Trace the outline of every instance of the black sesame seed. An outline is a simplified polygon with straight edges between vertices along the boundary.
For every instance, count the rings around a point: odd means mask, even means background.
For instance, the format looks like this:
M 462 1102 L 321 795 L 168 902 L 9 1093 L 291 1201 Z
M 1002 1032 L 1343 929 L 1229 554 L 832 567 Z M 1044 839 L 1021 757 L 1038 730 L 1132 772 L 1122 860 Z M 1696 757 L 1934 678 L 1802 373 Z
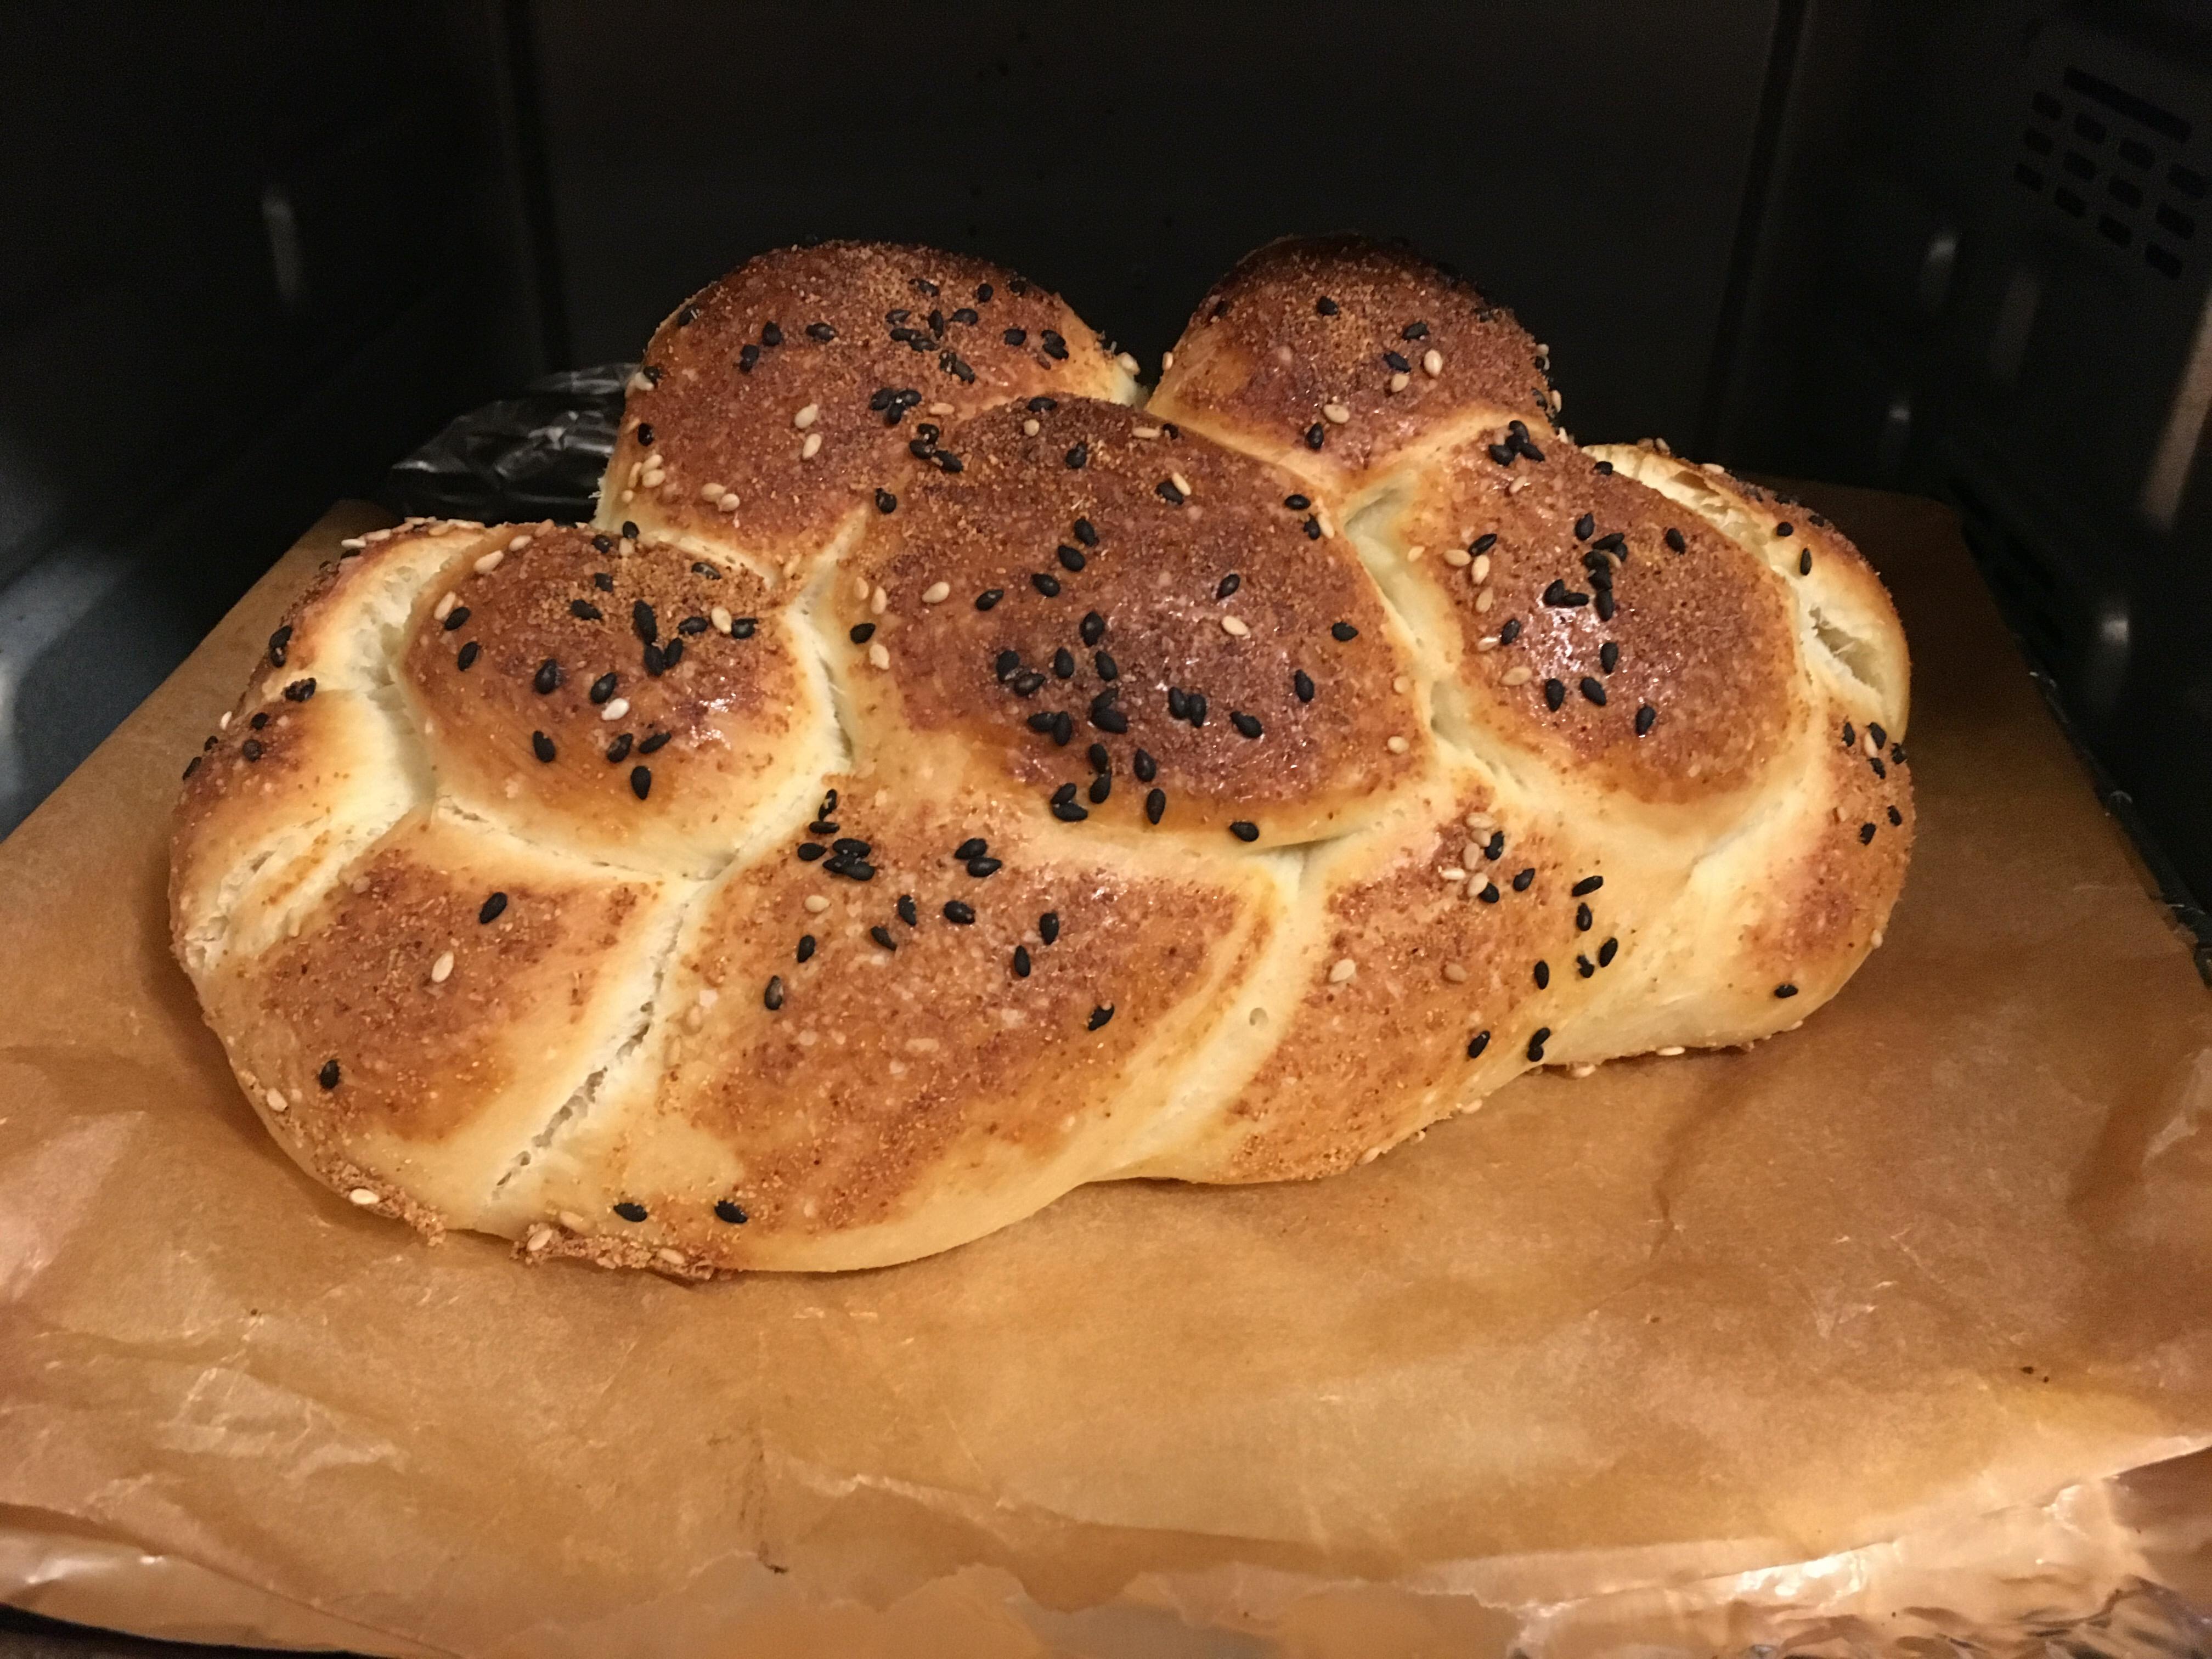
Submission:
M 736 640 L 751 639 L 757 629 L 757 619 L 750 617 L 733 618 L 729 636 Z
M 1516 641 L 1522 631 L 1522 624 L 1518 617 L 1507 619 L 1501 628 L 1498 637 L 1501 646 L 1510 646 Z
M 780 347 L 783 343 L 783 336 L 778 323 L 772 320 L 765 323 L 761 331 L 761 343 L 770 347 Z
M 1494 463 L 1510 467 L 1516 458 L 1516 449 L 1511 445 L 1505 443 L 1492 443 L 1487 447 L 1486 453 Z
M 1533 1062 L 1540 1061 L 1544 1054 L 1545 1045 L 1552 1032 L 1549 1027 L 1540 1027 L 1530 1037 L 1527 1048 L 1528 1059 Z
M 541 763 L 551 763 L 556 758 L 556 751 L 553 739 L 541 731 L 533 731 L 531 740 L 533 753 Z
M 465 672 L 474 665 L 481 653 L 478 641 L 471 641 L 465 643 L 460 648 L 456 659 L 457 667 L 462 672 Z
M 833 850 L 845 857 L 866 857 L 872 851 L 872 844 L 866 841 L 846 836 L 833 842 Z
M 900 920 L 910 927 L 918 925 L 918 911 L 915 899 L 910 894 L 901 894 L 894 906 Z
M 760 356 L 760 349 L 757 344 L 748 343 L 740 348 L 738 362 L 740 373 L 749 374 L 757 365 Z
M 1025 331 L 1020 328 L 1007 328 L 1001 336 L 1004 343 L 1009 346 L 1018 347 L 1024 344 L 1027 337 Z
M 1685 552 L 1686 544 L 1683 533 L 1679 528 L 1670 527 L 1664 532 L 1664 543 L 1670 550 L 1679 553 Z
M 633 628 L 637 636 L 642 642 L 652 643 L 657 640 L 659 632 L 656 615 L 653 606 L 642 599 L 634 601 L 632 611 Z
M 1064 339 L 1057 331 L 1047 329 L 1041 331 L 1040 337 L 1042 349 L 1048 356 L 1058 360 L 1065 360 L 1069 355 Z
M 1103 650 L 1094 654 L 1094 670 L 1102 679 L 1110 682 L 1119 679 L 1118 665 L 1115 659 Z
M 477 919 L 480 924 L 487 925 L 497 919 L 507 908 L 508 898 L 505 891 L 494 891 L 483 902 L 479 908 Z
M 601 571 L 593 573 L 592 580 L 595 587 L 603 592 L 611 592 L 615 585 L 614 579 L 611 572 Z M 601 551 L 608 550 L 611 545 L 611 538 L 601 537 L 594 538 Z
M 1600 681 L 1593 678 L 1585 676 L 1579 681 L 1579 689 L 1586 699 L 1594 705 L 1603 707 L 1607 702 L 1607 690 Z
M 1202 727 L 1206 720 L 1208 706 L 1207 699 L 1204 693 L 1194 692 L 1187 696 L 1188 719 L 1194 728 Z
M 1577 932 L 1588 932 L 1593 925 L 1594 915 L 1587 902 L 1577 905 L 1576 913 L 1575 922 Z
M 1066 452 L 1064 457 L 1065 465 L 1071 470 L 1080 469 L 1086 465 L 1088 459 L 1087 442 L 1079 441 Z
M 1798 565 L 1800 575 L 1808 574 L 1812 565 L 1812 554 L 1810 549 L 1802 551 Z
M 1476 896 L 1478 899 L 1486 903 L 1494 904 L 1499 902 L 1502 896 L 1495 883 L 1486 880 L 1484 886 L 1479 890 Z
M 1534 982 L 1539 989 L 1547 988 L 1550 978 L 1550 972 L 1547 962 L 1540 959 L 1535 963 L 1533 971 Z
M 817 341 L 825 343 L 836 338 L 835 329 L 825 321 L 816 321 L 806 325 L 805 331 L 811 337 Z
M 1048 573 L 1042 572 L 1033 574 L 1030 578 L 1032 584 L 1040 593 L 1048 598 L 1057 597 L 1061 590 L 1061 586 L 1057 577 Z
M 1156 825 L 1160 822 L 1165 809 L 1167 799 L 1164 791 L 1154 787 L 1147 793 L 1145 804 L 1145 813 L 1148 822 Z
M 980 879 L 986 878 L 998 872 L 1002 866 L 1001 860 L 991 857 L 979 856 L 967 860 L 964 866 L 966 873 L 972 878 Z
M 1486 860 L 1494 861 L 1501 856 L 1505 848 L 1506 841 L 1504 832 L 1501 830 L 1494 831 L 1484 848 L 1484 854 Z
M 1078 787 L 1075 782 L 1064 782 L 1056 788 L 1051 798 L 1052 804 L 1055 805 L 1064 805 L 1073 800 Z
M 443 624 L 444 631 L 456 631 L 466 623 L 472 613 L 467 606 L 457 606 L 447 614 Z
M 1318 451 L 1322 448 L 1326 441 L 1326 429 L 1322 422 L 1315 422 L 1305 429 L 1303 439 L 1310 450 Z
M 1401 331 L 1401 338 L 1409 340 L 1426 337 L 1429 332 L 1428 325 L 1423 320 L 1416 320 L 1407 324 Z
M 194 755 L 189 759 L 182 775 L 183 779 L 189 780 L 200 768 L 204 757 L 200 755 Z
M 1242 712 L 1232 711 L 1231 717 L 1231 725 L 1247 739 L 1256 739 L 1262 735 L 1263 727 L 1258 718 Z
M 1597 959 L 1601 967 L 1609 966 L 1618 951 L 1619 943 L 1616 938 L 1608 938 L 1600 947 Z
M 611 671 L 597 678 L 590 687 L 587 694 L 589 701 L 594 704 L 605 704 L 613 694 L 618 683 L 617 674 Z
M 1340 307 L 1338 304 L 1334 299 L 1328 296 L 1323 296 L 1316 301 L 1316 308 L 1318 314 L 1324 316 L 1334 316 L 1339 314 Z
M 1064 680 L 1073 677 L 1076 669 L 1076 663 L 1072 653 L 1063 646 L 1056 650 L 1052 661 L 1052 672 L 1058 678 Z
M 955 861 L 964 861 L 983 856 L 988 852 L 988 842 L 982 837 L 971 837 L 963 842 L 955 850 L 952 855 Z
M 652 779 L 651 769 L 642 764 L 633 768 L 629 775 L 629 783 L 635 795 L 641 800 L 647 799 L 651 789 Z
M 714 1212 L 720 1220 L 731 1224 L 744 1224 L 749 1218 L 748 1214 L 738 1204 L 728 1200 L 717 1200 L 714 1207 Z
M 1026 946 L 1018 945 L 1013 951 L 1012 963 L 1013 974 L 1018 978 L 1028 978 L 1031 972 L 1031 959 Z
M 1566 690 L 1562 681 L 1556 678 L 1547 678 L 1543 684 L 1543 696 L 1547 708 L 1553 712 L 1558 712 L 1563 706 Z
M 1139 747 L 1134 752 L 1133 759 L 1133 771 L 1139 781 L 1150 784 L 1157 777 L 1157 760 L 1147 751 Z
M 895 951 L 897 947 L 895 939 L 887 927 L 880 924 L 870 927 L 870 936 L 879 946 L 889 951 Z
M 1315 684 L 1308 674 L 1303 670 L 1297 670 L 1293 672 L 1292 682 L 1294 694 L 1301 702 L 1311 702 L 1315 695 Z
M 1618 644 L 1611 641 L 1607 641 L 1601 646 L 1600 664 L 1602 672 L 1609 675 L 1616 671 L 1619 663 L 1620 651 Z
M 708 617 L 694 614 L 686 617 L 678 625 L 678 633 L 687 637 L 695 637 L 708 630 L 712 624 Z
M 1593 514 L 1585 513 L 1577 519 L 1573 526 L 1573 533 L 1577 540 L 1587 540 L 1595 533 L 1595 523 Z
M 1111 769 L 1110 755 L 1103 744 L 1094 742 L 1087 748 L 1085 758 L 1095 772 L 1109 772 Z
M 1073 522 L 1072 529 L 1076 539 L 1087 548 L 1096 548 L 1099 544 L 1099 535 L 1094 525 L 1086 518 L 1079 517 Z
M 1053 715 L 1052 736 L 1057 746 L 1066 747 L 1072 739 L 1073 733 L 1073 724 L 1072 716 L 1063 710 Z
M 641 1222 L 647 1218 L 648 1212 L 643 1205 L 629 1200 L 623 1200 L 612 1206 L 613 1212 L 624 1220 L 634 1223 Z
M 647 643 L 641 647 L 641 664 L 644 670 L 649 676 L 657 678 L 665 672 L 667 663 L 661 647 L 658 644 Z
M 562 672 L 556 660 L 549 657 L 540 664 L 533 677 L 533 688 L 540 695 L 547 695 L 556 690 L 563 679 Z
M 975 913 L 972 906 L 957 899 L 946 902 L 943 908 L 943 914 L 946 920 L 957 925 L 964 926 L 970 925 L 975 921 Z
M 634 734 L 627 732 L 618 735 L 609 745 L 605 752 L 605 758 L 608 763 L 614 764 L 626 759 L 631 751 L 634 742 Z
M 603 619 L 603 613 L 599 606 L 586 599 L 576 599 L 570 601 L 569 609 L 572 616 L 579 619 L 596 622 Z
M 1577 880 L 1570 890 L 1571 896 L 1580 898 L 1601 889 L 1604 884 L 1603 876 L 1594 874 Z
M 1088 1018 L 1087 1030 L 1094 1032 L 1101 1029 L 1111 1021 L 1115 1012 L 1113 1004 L 1095 1006 Z
M 1479 1058 L 1487 1048 L 1491 1038 L 1491 1032 L 1486 1029 L 1477 1033 L 1469 1042 L 1467 1048 L 1467 1054 L 1469 1059 Z
M 978 594 L 974 603 L 977 611 L 988 611 L 998 604 L 1004 595 L 1003 589 L 994 588 L 986 590 Z
M 1096 647 L 1103 637 L 1106 628 L 1105 619 L 1094 610 L 1085 616 L 1079 626 L 1079 634 L 1083 643 L 1087 647 Z
M 1063 568 L 1072 573 L 1080 572 L 1085 568 L 1086 559 L 1085 554 L 1077 548 L 1062 544 L 1056 548 L 1056 557 Z
M 1861 824 L 1858 837 L 1863 845 L 1870 843 L 1876 833 L 1877 826 L 1870 820 Z
M 1576 967 L 1579 977 L 1585 979 L 1594 976 L 1596 970 L 1596 964 L 1586 955 L 1577 953 L 1576 959 Z
M 1638 737 L 1648 734 L 1656 722 L 1656 708 L 1647 704 L 1639 707 L 1634 720 L 1634 729 Z
M 1525 892 L 1533 882 L 1536 872 L 1533 866 L 1522 868 L 1512 877 L 1510 884 L 1516 892 Z
M 293 625 L 286 624 L 276 629 L 270 636 L 267 644 L 268 659 L 273 666 L 281 667 L 286 665 L 289 644 L 294 634 Z
M 1303 529 L 1309 540 L 1317 540 L 1322 538 L 1322 531 L 1317 517 L 1310 516 L 1304 521 Z
M 877 624 L 870 622 L 854 625 L 848 631 L 848 637 L 854 645 L 862 645 L 869 642 L 876 631 Z
M 1057 409 L 1057 399 L 1047 395 L 1039 395 L 1030 398 L 1025 406 L 1032 413 L 1049 412 Z
M 783 1006 L 785 997 L 784 984 L 781 975 L 772 975 L 768 981 L 763 994 L 763 1006 L 770 1012 L 779 1011 Z
M 1043 944 L 1049 945 L 1056 943 L 1060 929 L 1060 920 L 1056 912 L 1048 911 L 1040 916 L 1038 925 L 1040 937 Z
M 1395 350 L 1387 349 L 1381 355 L 1387 366 L 1395 372 L 1402 374 L 1410 372 L 1411 365 L 1409 360 Z
M 1311 504 L 1309 498 L 1302 493 L 1293 493 L 1285 498 L 1283 505 L 1289 510 L 1298 513 L 1307 512 Z
M 1593 550 L 1615 553 L 1623 563 L 1627 562 L 1625 532 L 1613 532 L 1596 538 L 1591 544 Z
M 1901 826 L 1902 817 L 1900 811 L 1896 806 L 1891 805 L 1887 810 L 1887 819 L 1893 826 Z
M 1231 823 L 1229 827 L 1231 832 L 1237 839 L 1248 843 L 1255 842 L 1260 833 L 1257 826 L 1249 821 L 1239 820 Z
M 817 939 L 811 933 L 801 936 L 795 952 L 795 960 L 803 964 L 811 958 L 817 948 Z
M 1790 521 L 1783 521 L 1775 524 L 1773 534 L 1778 538 L 1787 538 L 1794 533 L 1794 526 Z
M 885 489 L 878 488 L 874 490 L 874 502 L 880 514 L 890 514 L 896 511 L 897 505 L 897 498 L 894 493 Z
M 341 1069 L 339 1061 L 334 1057 L 326 1060 L 318 1072 L 317 1079 L 320 1087 L 326 1091 L 336 1089 L 341 1079 Z
M 625 520 L 621 526 L 621 534 L 625 540 L 636 541 L 639 538 L 639 528 L 634 521 Z
M 249 723 L 252 729 L 258 731 L 268 726 L 270 716 L 266 711 L 257 713 L 252 716 Z
M 1877 778 L 1886 778 L 1887 769 L 1883 762 L 1879 757 L 1869 757 L 1868 763 Z
M 1103 804 L 1109 797 L 1112 787 L 1112 779 L 1109 773 L 1102 771 L 1095 776 L 1085 793 L 1091 805 Z
M 1170 506 L 1179 506 L 1184 503 L 1186 497 L 1180 487 L 1171 479 L 1162 479 L 1155 486 L 1156 493 Z
M 1241 586 L 1241 575 L 1232 572 L 1224 576 L 1217 585 L 1216 596 L 1217 600 L 1224 600 L 1237 592 Z
M 1039 710 L 1028 716 L 1026 723 L 1030 730 L 1042 734 L 1050 732 L 1053 729 L 1056 717 L 1054 711 Z
M 1886 730 L 1878 723 L 1870 722 L 1867 728 L 1868 734 L 1872 737 L 1878 748 L 1887 742 Z
M 1333 638 L 1340 642 L 1347 642 L 1358 637 L 1359 630 L 1352 624 L 1346 621 L 1340 621 L 1332 624 L 1330 630 Z
M 1595 471 L 1600 475 L 1609 476 L 1614 471 L 1613 465 L 1609 461 L 1601 460 L 1595 464 Z

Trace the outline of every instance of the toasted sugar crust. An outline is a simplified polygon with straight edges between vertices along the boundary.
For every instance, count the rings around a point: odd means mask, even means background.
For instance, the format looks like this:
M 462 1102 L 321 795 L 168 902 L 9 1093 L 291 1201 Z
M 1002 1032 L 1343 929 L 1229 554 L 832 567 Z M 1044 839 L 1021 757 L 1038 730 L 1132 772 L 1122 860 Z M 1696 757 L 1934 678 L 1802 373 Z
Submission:
M 667 544 L 640 543 L 583 527 L 521 528 L 499 544 L 500 561 L 487 572 L 465 552 L 423 587 L 414 607 L 401 671 L 419 724 L 434 736 L 441 789 L 470 810 L 507 823 L 556 817 L 579 848 L 621 864 L 702 872 L 716 866 L 761 823 L 808 796 L 837 751 L 827 698 L 779 598 L 744 566 L 719 563 Z
M 1094 819 L 1142 830 L 1152 790 L 1161 792 L 1160 831 L 1218 841 L 1231 821 L 1253 823 L 1261 846 L 1307 841 L 1358 822 L 1426 764 L 1429 726 L 1402 640 L 1346 543 L 1309 537 L 1306 515 L 1283 505 L 1296 480 L 1117 405 L 1086 400 L 994 411 L 947 434 L 963 470 L 934 478 L 872 528 L 848 578 L 836 582 L 834 614 L 869 744 L 882 753 L 940 741 L 964 747 L 981 775 L 1024 792 L 1043 811 L 1054 790 L 1073 781 Z M 1089 802 L 1094 744 L 1110 757 L 1111 799 Z M 1175 696 L 1203 697 L 1204 707 L 1176 718 Z M 1031 727 L 1065 713 L 1069 737 Z M 1139 750 L 1157 764 L 1149 779 L 1132 770 Z
M 1151 401 L 1151 411 L 1291 469 L 1344 501 L 1416 453 L 1449 439 L 1457 428 L 1520 419 L 1548 434 L 1552 411 L 1538 345 L 1507 310 L 1491 305 L 1474 287 L 1415 253 L 1343 235 L 1276 241 L 1243 259 L 1202 301 L 1174 349 L 1174 361 Z
M 765 252 L 693 295 L 656 330 L 629 392 L 597 515 L 602 530 L 634 523 L 648 534 L 685 538 L 753 561 L 768 574 L 815 556 L 872 503 L 878 489 L 897 493 L 915 471 L 909 449 L 923 426 L 960 420 L 996 404 L 1036 395 L 1133 397 L 1131 373 L 1059 297 L 988 262 L 918 246 L 834 241 Z

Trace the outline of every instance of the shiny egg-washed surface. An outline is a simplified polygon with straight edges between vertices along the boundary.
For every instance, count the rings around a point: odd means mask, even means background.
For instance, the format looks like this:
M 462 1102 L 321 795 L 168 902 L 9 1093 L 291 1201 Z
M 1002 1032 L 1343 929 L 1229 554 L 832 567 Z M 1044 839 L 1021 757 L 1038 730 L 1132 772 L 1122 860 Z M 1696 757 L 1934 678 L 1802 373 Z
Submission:
M 568 1255 L 672 1273 L 881 1266 L 976 1238 L 1091 1179 L 1261 1181 L 1330 1174 L 1478 1103 L 1522 1070 L 1764 1039 L 1832 997 L 1880 938 L 1911 847 L 1905 643 L 1881 585 L 1834 526 L 1662 446 L 1582 449 L 1559 426 L 1547 355 L 1504 311 L 1413 256 L 1338 239 L 1262 249 L 1206 298 L 1152 392 L 1057 299 L 994 267 L 920 249 L 837 243 L 764 255 L 684 303 L 657 332 L 631 390 L 596 522 L 582 527 L 415 521 L 351 545 L 294 609 L 240 704 L 190 766 L 172 858 L 173 939 L 250 1100 L 295 1159 L 353 1203 L 413 1223 L 506 1234 L 527 1260 Z

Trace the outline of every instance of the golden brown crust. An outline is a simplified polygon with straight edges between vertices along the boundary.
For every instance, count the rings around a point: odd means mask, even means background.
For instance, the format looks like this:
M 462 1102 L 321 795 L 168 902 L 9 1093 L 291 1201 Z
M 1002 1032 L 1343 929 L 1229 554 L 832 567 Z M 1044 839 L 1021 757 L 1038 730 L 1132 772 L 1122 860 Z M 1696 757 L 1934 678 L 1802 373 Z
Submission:
M 1309 514 L 1285 506 L 1295 479 L 1115 404 L 1081 400 L 995 410 L 946 434 L 963 470 L 931 479 L 873 527 L 835 596 L 842 656 L 872 749 L 888 757 L 929 754 L 1017 790 L 1042 815 L 1054 791 L 1073 782 L 1091 822 L 1143 830 L 1157 790 L 1159 831 L 1221 842 L 1231 822 L 1254 825 L 1258 846 L 1301 842 L 1357 823 L 1425 764 L 1430 738 L 1403 641 L 1346 544 L 1309 538 Z M 1092 800 L 1096 748 L 1108 755 L 1111 796 Z M 1033 729 L 1061 714 L 1059 732 Z
M 1412 252 L 1338 236 L 1279 240 L 1247 257 L 1205 297 L 1188 324 L 1150 404 L 1152 411 L 1295 471 L 1340 500 L 1355 496 L 1375 477 L 1468 425 L 1498 425 L 1515 417 L 1534 427 L 1540 443 L 1550 433 L 1548 386 L 1536 343 L 1507 311 L 1492 305 L 1472 286 Z
M 760 823 L 810 796 L 836 746 L 826 697 L 779 602 L 751 571 L 656 542 L 641 544 L 599 531 L 543 525 L 516 529 L 489 554 L 462 555 L 423 588 L 413 609 L 402 672 L 420 721 L 434 736 L 440 786 L 464 808 L 503 822 L 557 820 L 569 844 L 618 864 L 703 871 L 718 866 Z
M 1768 1038 L 1834 994 L 1881 935 L 1911 849 L 1905 644 L 1881 584 L 1840 532 L 1756 486 L 1647 447 L 1581 451 L 1550 425 L 1533 344 L 1508 319 L 1405 255 L 1335 241 L 1264 250 L 1217 290 L 1149 410 L 1085 396 L 1127 385 L 1058 303 L 943 256 L 853 245 L 773 254 L 718 285 L 655 343 L 659 387 L 635 394 L 617 475 L 637 462 L 640 407 L 662 453 L 639 532 L 415 523 L 351 547 L 302 599 L 186 783 L 172 860 L 175 943 L 258 1112 L 303 1165 L 366 1210 L 515 1237 L 526 1261 L 568 1257 L 672 1274 L 878 1266 L 976 1238 L 1085 1181 L 1140 1176 L 1236 1182 L 1319 1176 L 1374 1155 L 1529 1069 Z M 915 264 L 989 283 L 993 316 L 1056 317 L 1067 361 L 981 354 L 946 414 L 866 427 L 867 392 L 921 358 L 886 334 Z M 753 481 L 727 514 L 702 507 L 688 467 L 708 463 Z M 1437 362 L 1391 369 L 1377 343 L 1417 320 Z M 1321 395 L 1344 400 L 1315 452 L 1291 422 Z M 804 428 L 784 410 L 809 385 L 822 400 Z
M 1036 395 L 1127 397 L 1135 390 L 1128 369 L 1059 297 L 990 263 L 921 247 L 832 241 L 763 253 L 687 300 L 657 329 L 629 394 L 597 517 L 603 530 L 633 523 L 647 534 L 690 537 L 778 573 L 793 558 L 811 559 L 883 491 L 902 492 L 923 465 L 909 451 L 928 425 L 941 427 L 1000 403 Z

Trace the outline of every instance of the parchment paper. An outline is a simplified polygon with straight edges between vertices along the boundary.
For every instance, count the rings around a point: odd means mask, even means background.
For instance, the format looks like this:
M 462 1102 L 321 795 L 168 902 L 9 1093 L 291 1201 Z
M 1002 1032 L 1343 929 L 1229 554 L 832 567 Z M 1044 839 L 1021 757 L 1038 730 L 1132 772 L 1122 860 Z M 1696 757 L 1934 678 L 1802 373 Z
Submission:
M 174 1635 L 474 1655 L 1483 1653 L 1540 1637 L 1565 1652 L 1557 1604 L 1624 1607 L 1719 1580 L 1810 1616 L 1838 1592 L 1820 1577 L 1728 1578 L 1887 1541 L 2080 1525 L 2103 1477 L 2212 1443 L 2212 1002 L 2034 692 L 1939 507 L 1831 489 L 1807 492 L 1865 544 L 1899 599 L 1917 659 L 1911 750 L 1921 842 L 1885 949 L 1804 1029 L 1747 1052 L 1620 1063 L 1582 1081 L 1543 1074 L 1357 1173 L 1310 1185 L 1210 1189 L 1142 1182 L 1083 1189 L 1032 1220 L 940 1258 L 868 1274 L 683 1285 L 570 1267 L 526 1270 L 497 1242 L 458 1237 L 435 1250 L 338 1202 L 295 1171 L 245 1108 L 165 945 L 165 839 L 176 780 L 289 598 L 368 511 L 336 510 L 0 853 L 0 1594 L 66 1615 Z

